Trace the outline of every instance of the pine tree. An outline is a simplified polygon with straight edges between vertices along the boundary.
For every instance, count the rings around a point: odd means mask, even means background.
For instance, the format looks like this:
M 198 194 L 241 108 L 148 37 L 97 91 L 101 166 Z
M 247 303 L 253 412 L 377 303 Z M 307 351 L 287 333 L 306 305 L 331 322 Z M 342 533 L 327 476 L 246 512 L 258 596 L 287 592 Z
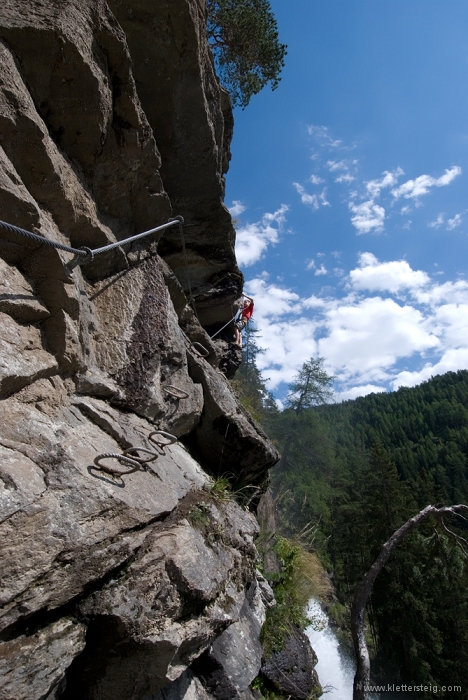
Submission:
M 323 367 L 325 358 L 317 357 L 305 362 L 297 374 L 295 379 L 289 386 L 290 391 L 286 401 L 287 406 L 291 408 L 298 414 L 305 409 L 329 401 L 333 396 L 332 386 L 336 377 L 328 374 Z
M 275 400 L 266 387 L 266 384 L 257 365 L 257 356 L 264 352 L 257 344 L 259 333 L 255 326 L 254 321 L 250 320 L 244 331 L 242 354 L 242 363 L 236 373 L 235 378 L 230 381 L 243 405 L 268 433 L 271 424 L 278 410 Z
M 277 23 L 268 0 L 207 0 L 207 28 L 208 38 L 214 54 L 222 84 L 230 92 L 233 104 L 245 108 L 253 95 L 257 93 L 270 82 L 273 90 L 277 88 L 280 79 L 279 75 L 283 67 L 287 47 L 279 42 Z

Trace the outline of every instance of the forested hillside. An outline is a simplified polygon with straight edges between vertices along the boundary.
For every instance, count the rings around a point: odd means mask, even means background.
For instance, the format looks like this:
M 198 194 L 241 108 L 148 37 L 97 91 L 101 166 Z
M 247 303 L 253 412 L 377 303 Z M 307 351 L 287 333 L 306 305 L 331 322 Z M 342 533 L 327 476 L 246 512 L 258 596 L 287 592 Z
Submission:
M 329 570 L 341 603 L 349 607 L 357 584 L 374 560 L 383 544 L 396 529 L 428 504 L 468 503 L 468 371 L 451 372 L 411 389 L 405 388 L 391 394 L 376 394 L 343 403 L 297 409 L 297 403 L 281 412 L 275 409 L 255 366 L 256 349 L 254 339 L 247 341 L 244 367 L 237 380 L 252 406 L 256 404 L 258 417 L 282 452 L 282 460 L 273 471 L 273 484 L 284 534 L 293 535 L 305 530 L 314 533 L 313 545 Z M 374 651 L 373 674 L 386 681 L 453 686 L 457 683 L 465 687 L 468 676 L 468 528 L 465 520 L 452 518 L 443 522 L 429 521 L 406 539 L 377 580 L 369 607 L 369 640 Z

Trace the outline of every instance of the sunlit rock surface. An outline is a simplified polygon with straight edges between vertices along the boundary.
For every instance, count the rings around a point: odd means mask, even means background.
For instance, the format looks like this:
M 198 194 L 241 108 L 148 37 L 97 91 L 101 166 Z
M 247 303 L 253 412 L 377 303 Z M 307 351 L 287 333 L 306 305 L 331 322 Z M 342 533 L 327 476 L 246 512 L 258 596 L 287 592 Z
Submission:
M 255 583 L 257 522 L 252 514 L 230 500 L 216 500 L 210 489 L 211 478 L 229 472 L 241 483 L 261 488 L 278 454 L 232 393 L 226 374 L 232 374 L 240 358 L 229 342 L 208 337 L 233 317 L 243 282 L 234 257 L 234 229 L 222 202 L 232 128 L 229 98 L 217 82 L 205 34 L 205 9 L 202 0 L 121 3 L 96 0 L 4 0 L 0 9 L 0 219 L 62 244 L 94 249 L 163 224 L 173 215 L 184 216 L 185 259 L 178 225 L 102 255 L 70 272 L 65 266 L 73 255 L 1 229 L 0 236 L 0 545 L 2 553 L 0 604 L 0 699 L 148 700 L 161 697 L 212 698 L 219 691 L 204 686 L 191 667 L 220 638 L 235 640 L 236 630 L 253 630 L 247 645 L 237 644 L 238 664 L 249 655 L 249 679 L 257 668 L 259 619 L 252 596 Z M 97 469 L 94 459 L 103 454 L 136 453 L 148 461 L 136 470 L 114 459 L 102 461 L 110 472 Z M 150 438 L 159 429 L 178 437 L 177 443 L 159 449 Z M 235 671 L 227 669 L 225 682 L 240 687 Z

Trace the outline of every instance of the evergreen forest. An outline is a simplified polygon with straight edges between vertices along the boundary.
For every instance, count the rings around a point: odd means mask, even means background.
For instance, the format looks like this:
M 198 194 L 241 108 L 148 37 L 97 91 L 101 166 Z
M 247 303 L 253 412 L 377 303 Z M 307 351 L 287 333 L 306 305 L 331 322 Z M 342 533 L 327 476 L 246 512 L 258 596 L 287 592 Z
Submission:
M 302 537 L 319 556 L 333 583 L 344 628 L 356 586 L 374 561 L 384 543 L 395 530 L 427 505 L 468 503 L 468 371 L 448 372 L 413 388 L 402 388 L 392 393 L 375 394 L 342 403 L 322 403 L 329 398 L 332 377 L 320 376 L 320 359 L 305 364 L 292 385 L 285 410 L 279 411 L 255 364 L 259 351 L 254 328 L 248 329 L 243 350 L 244 361 L 233 382 L 240 398 L 277 445 L 283 457 L 272 473 L 272 486 L 278 509 L 282 534 L 291 538 Z M 428 520 L 402 542 L 376 581 L 368 608 L 368 640 L 372 655 L 373 680 L 377 682 L 440 686 L 461 685 L 467 698 L 468 660 L 468 523 L 460 516 Z M 309 393 L 311 376 L 318 377 L 322 392 Z M 453 693 L 438 691 L 439 697 L 451 697 Z

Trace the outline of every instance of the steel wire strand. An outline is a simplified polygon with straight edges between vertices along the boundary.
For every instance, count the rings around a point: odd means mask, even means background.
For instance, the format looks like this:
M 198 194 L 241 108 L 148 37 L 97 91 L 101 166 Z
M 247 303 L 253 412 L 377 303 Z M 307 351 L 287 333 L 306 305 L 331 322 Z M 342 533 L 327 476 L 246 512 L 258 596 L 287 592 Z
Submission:
M 233 318 L 229 320 L 226 324 L 210 337 L 210 339 L 212 339 L 218 335 L 222 331 L 230 324 L 235 320 L 238 313 L 238 311 L 237 311 Z
M 191 304 L 198 321 L 200 321 L 196 307 L 195 300 L 193 296 L 190 276 L 188 264 L 188 260 L 185 242 L 185 238 L 182 225 L 184 221 L 182 217 L 180 216 L 174 218 L 179 224 L 179 230 L 181 241 L 184 259 L 186 278 L 186 282 L 188 287 L 189 295 L 189 304 Z
M 151 442 L 156 445 L 160 455 L 165 455 L 165 447 L 176 443 L 178 439 L 177 437 L 165 431 L 157 429 L 159 430 L 152 431 L 147 438 Z M 163 440 L 160 440 L 162 436 Z
M 178 216 L 164 224 L 141 233 L 102 247 L 93 250 L 87 247 L 76 248 L 62 244 L 8 223 L 0 220 L 0 228 L 10 233 L 18 234 L 45 245 L 74 254 L 75 258 L 67 264 L 67 266 L 70 270 L 80 263 L 80 256 L 88 259 L 81 262 L 92 262 L 95 255 L 108 252 L 129 243 L 176 225 L 182 228 L 183 218 Z
M 104 453 L 97 456 L 94 460 L 94 468 L 103 471 L 112 475 L 121 476 L 133 473 L 140 470 L 142 462 L 139 459 L 127 457 L 126 455 L 115 453 Z M 106 466 L 100 463 L 104 459 L 114 459 L 123 464 L 131 467 L 131 469 L 124 471 L 120 471 Z
M 122 454 L 116 453 L 104 453 L 97 456 L 94 460 L 94 468 L 115 476 L 122 476 L 136 472 L 146 468 L 146 464 L 156 460 L 159 454 L 154 451 L 141 446 L 126 448 Z M 101 459 L 114 459 L 123 465 L 130 466 L 131 469 L 124 471 L 117 470 L 102 464 Z M 150 456 L 146 458 L 142 457 L 138 454 L 140 451 Z
M 181 225 L 180 221 L 181 217 L 176 219 L 173 219 L 164 224 L 144 232 L 135 235 L 100 248 L 92 250 L 92 253 L 95 255 L 107 252 L 114 249 L 119 247 L 127 243 L 132 242 L 147 236 L 151 235 L 151 234 L 168 228 L 177 224 Z
M 1 228 L 11 233 L 16 233 L 43 244 L 81 256 L 89 256 L 90 249 L 82 247 L 81 249 L 74 248 L 51 240 L 23 229 L 0 220 L 0 228 Z
M 169 396 L 178 400 L 185 399 L 189 397 L 189 393 L 182 389 L 178 387 L 173 385 L 168 384 L 162 387 L 163 391 Z

